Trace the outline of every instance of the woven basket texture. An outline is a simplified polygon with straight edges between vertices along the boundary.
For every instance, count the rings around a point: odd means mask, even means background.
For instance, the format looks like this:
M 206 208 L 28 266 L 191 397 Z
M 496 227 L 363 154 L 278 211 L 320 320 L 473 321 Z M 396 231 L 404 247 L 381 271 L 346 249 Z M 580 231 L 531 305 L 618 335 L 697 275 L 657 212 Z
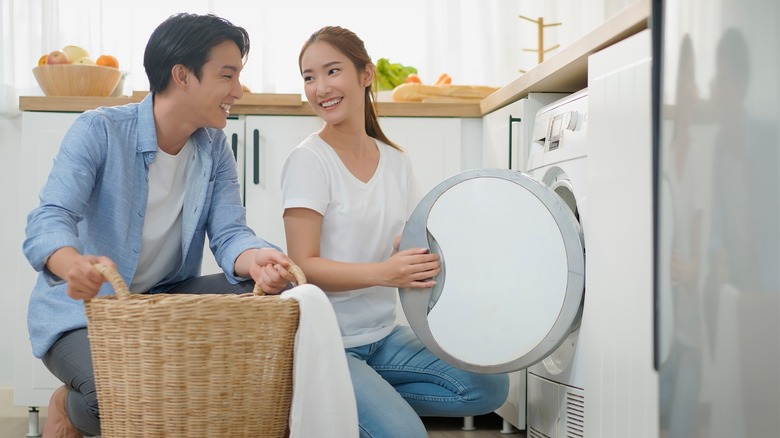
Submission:
M 135 437 L 281 437 L 286 436 L 292 392 L 292 374 L 294 339 L 298 324 L 299 312 L 297 301 L 276 296 L 160 294 L 156 295 L 102 296 L 85 303 L 101 421 L 101 431 L 104 438 Z

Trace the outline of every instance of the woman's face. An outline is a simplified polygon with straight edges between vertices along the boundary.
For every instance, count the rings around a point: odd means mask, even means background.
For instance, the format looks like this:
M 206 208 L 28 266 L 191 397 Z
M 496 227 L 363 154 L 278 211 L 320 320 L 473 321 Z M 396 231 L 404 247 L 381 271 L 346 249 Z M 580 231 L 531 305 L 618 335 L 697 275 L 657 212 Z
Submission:
M 333 125 L 351 121 L 358 122 L 362 125 L 364 121 L 365 88 L 370 85 L 373 79 L 373 65 L 368 65 L 365 70 L 358 71 L 348 57 L 326 42 L 315 42 L 308 47 L 301 58 L 301 68 L 306 97 L 313 110 L 327 123 Z

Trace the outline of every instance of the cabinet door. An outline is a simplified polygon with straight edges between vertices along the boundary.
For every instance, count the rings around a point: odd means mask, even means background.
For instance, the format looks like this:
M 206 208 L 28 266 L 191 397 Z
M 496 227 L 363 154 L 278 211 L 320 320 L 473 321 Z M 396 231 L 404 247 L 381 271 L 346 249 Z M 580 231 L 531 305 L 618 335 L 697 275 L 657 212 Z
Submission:
M 310 134 L 320 129 L 322 125 L 321 119 L 311 116 L 246 116 L 245 203 L 248 223 L 259 236 L 279 246 L 286 252 L 286 243 L 284 230 L 280 180 L 283 165 L 291 150 Z
M 427 118 L 381 117 L 380 122 L 383 131 L 389 139 L 401 147 L 409 154 L 422 195 L 426 193 L 435 186 L 447 178 L 454 175 L 462 170 L 462 120 L 458 118 Z
M 17 228 L 18 244 L 14 248 L 21 248 L 25 234 L 26 218 L 27 214 L 38 205 L 38 194 L 46 180 L 51 169 L 54 157 L 67 130 L 79 115 L 79 113 L 61 113 L 23 112 L 22 121 L 21 154 Z M 52 392 L 62 384 L 49 373 L 41 361 L 33 357 L 28 335 L 27 324 L 27 306 L 31 292 L 37 278 L 37 274 L 22 253 L 18 251 L 15 324 L 14 405 L 21 406 L 47 406 Z

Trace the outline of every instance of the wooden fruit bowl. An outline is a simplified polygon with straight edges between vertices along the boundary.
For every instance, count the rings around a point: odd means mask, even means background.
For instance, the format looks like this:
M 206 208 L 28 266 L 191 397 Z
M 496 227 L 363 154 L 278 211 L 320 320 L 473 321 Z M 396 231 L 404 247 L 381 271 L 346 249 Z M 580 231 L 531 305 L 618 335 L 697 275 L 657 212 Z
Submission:
M 96 65 L 80 64 L 54 64 L 35 67 L 32 71 L 40 87 L 47 96 L 110 96 L 121 78 L 121 71 L 115 68 Z

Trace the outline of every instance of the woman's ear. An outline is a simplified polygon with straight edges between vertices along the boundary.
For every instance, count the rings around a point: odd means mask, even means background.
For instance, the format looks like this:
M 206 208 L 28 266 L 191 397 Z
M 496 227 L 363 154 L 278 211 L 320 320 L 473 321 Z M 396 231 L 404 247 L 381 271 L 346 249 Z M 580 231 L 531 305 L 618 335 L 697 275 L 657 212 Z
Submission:
M 368 63 L 365 67 L 362 76 L 362 83 L 363 87 L 368 87 L 373 83 L 375 74 L 375 68 L 374 64 Z
M 182 87 L 187 86 L 189 78 L 189 71 L 186 67 L 181 64 L 177 64 L 172 67 L 171 73 L 172 75 L 171 77 L 173 82 L 177 85 Z

